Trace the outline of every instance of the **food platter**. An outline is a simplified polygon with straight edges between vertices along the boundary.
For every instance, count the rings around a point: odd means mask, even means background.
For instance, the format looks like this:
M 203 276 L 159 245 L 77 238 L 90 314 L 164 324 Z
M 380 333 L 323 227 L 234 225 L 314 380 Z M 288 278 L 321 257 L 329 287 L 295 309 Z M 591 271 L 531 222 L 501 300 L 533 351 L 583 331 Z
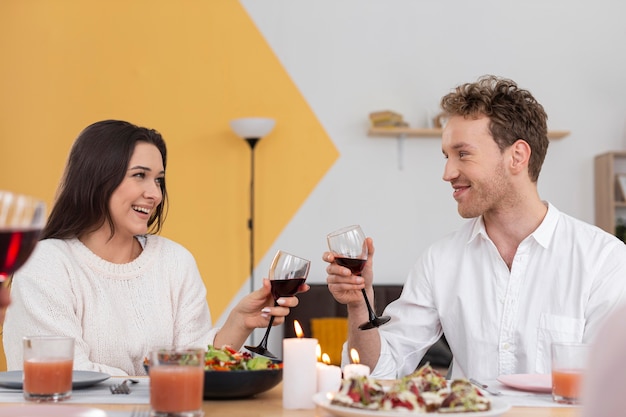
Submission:
M 339 417 L 396 417 L 410 414 L 391 410 L 387 411 L 375 410 L 367 410 L 356 408 L 340 406 L 331 404 L 331 400 L 333 393 L 330 392 L 326 393 L 318 393 L 314 395 L 313 400 L 315 404 L 334 416 Z M 444 413 L 444 415 L 451 417 L 492 417 L 501 416 L 511 408 L 511 405 L 499 399 L 491 398 L 491 410 L 480 412 Z M 421 415 L 443 415 L 436 413 L 421 413 Z

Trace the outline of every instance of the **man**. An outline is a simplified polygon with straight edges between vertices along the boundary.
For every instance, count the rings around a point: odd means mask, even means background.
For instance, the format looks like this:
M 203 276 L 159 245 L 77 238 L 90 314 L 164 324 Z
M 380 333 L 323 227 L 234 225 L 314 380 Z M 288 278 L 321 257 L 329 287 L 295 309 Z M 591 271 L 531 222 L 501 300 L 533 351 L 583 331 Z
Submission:
M 443 179 L 451 184 L 460 216 L 470 219 L 460 230 L 431 245 L 412 267 L 400 298 L 388 306 L 385 313 L 393 319 L 378 329 L 362 331 L 357 326 L 368 319 L 361 288 L 373 298 L 373 241 L 368 239 L 370 257 L 361 277 L 351 275 L 349 270 L 336 264 L 332 253 L 326 252 L 322 258 L 329 263 L 327 281 L 329 289 L 337 301 L 347 305 L 349 326 L 347 347 L 357 349 L 362 363 L 371 366 L 373 377 L 398 378 L 414 371 L 425 352 L 444 332 L 454 357 L 451 377 L 493 379 L 502 374 L 550 372 L 550 344 L 555 341 L 590 341 L 605 317 L 624 298 L 626 291 L 626 246 L 614 236 L 562 213 L 554 206 L 540 199 L 536 183 L 548 148 L 546 113 L 530 92 L 519 88 L 513 81 L 487 75 L 476 82 L 462 85 L 443 98 L 441 103 L 448 120 L 442 135 L 442 150 L 446 160 Z M 348 361 L 344 348 L 344 362 Z

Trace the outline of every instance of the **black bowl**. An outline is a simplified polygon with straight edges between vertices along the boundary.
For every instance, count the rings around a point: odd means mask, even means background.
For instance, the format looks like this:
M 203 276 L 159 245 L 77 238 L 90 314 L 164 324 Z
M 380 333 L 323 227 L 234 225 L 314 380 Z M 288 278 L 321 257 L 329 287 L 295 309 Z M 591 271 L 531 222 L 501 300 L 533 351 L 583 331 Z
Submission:
M 244 398 L 253 396 L 269 390 L 281 382 L 283 373 L 281 368 L 276 369 L 258 370 L 209 371 L 205 371 L 204 386 L 204 399 L 229 399 Z M 149 373 L 149 367 L 144 365 L 146 372 Z
M 205 371 L 204 390 L 204 399 L 232 399 L 249 397 L 269 390 L 281 382 L 283 373 L 281 369 L 268 369 L 266 370 L 246 370 L 224 371 Z

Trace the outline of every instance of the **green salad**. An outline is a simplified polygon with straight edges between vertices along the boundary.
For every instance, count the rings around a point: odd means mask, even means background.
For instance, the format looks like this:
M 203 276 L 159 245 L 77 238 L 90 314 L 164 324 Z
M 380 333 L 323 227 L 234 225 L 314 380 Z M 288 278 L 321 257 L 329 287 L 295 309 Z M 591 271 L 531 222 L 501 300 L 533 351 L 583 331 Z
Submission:
M 219 349 L 209 344 L 205 357 L 205 370 L 210 371 L 255 370 L 282 369 L 282 363 L 277 363 L 265 357 L 259 356 L 253 357 L 250 353 L 237 351 L 228 346 Z

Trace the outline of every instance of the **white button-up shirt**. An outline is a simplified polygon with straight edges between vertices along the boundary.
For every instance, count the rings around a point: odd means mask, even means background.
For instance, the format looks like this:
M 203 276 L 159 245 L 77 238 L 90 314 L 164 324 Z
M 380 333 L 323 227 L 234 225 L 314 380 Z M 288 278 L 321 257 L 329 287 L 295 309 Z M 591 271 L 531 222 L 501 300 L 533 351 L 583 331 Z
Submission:
M 548 205 L 548 211 L 541 225 L 518 246 L 510 271 L 487 234 L 481 217 L 473 219 L 459 230 L 431 246 L 418 260 L 410 273 L 400 298 L 386 308 L 385 314 L 393 317 L 389 323 L 380 327 L 381 354 L 372 376 L 384 378 L 397 378 L 413 372 L 428 348 L 444 333 L 454 356 L 452 377 L 473 377 L 479 379 L 494 379 L 501 374 L 550 372 L 550 346 L 553 341 L 591 341 L 603 319 L 626 297 L 626 244 L 598 228 L 561 213 L 553 205 Z

